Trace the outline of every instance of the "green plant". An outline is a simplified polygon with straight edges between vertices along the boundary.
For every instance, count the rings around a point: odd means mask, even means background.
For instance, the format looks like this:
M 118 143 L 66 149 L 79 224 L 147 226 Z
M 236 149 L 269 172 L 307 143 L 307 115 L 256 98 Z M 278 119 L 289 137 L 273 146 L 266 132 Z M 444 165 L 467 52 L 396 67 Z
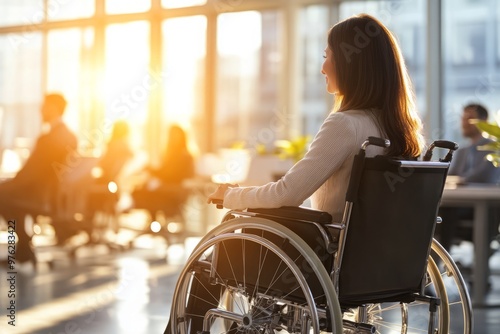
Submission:
M 277 140 L 275 144 L 276 148 L 276 153 L 280 158 L 285 159 L 291 159 L 296 162 L 303 158 L 308 148 L 308 144 L 310 140 L 310 136 L 306 135 L 302 136 L 299 136 L 291 140 Z
M 478 128 L 478 129 L 482 131 L 484 136 L 492 140 L 491 142 L 478 148 L 482 150 L 490 151 L 486 158 L 496 167 L 500 167 L 500 127 L 498 123 L 494 123 L 481 120 L 471 120 L 471 123 L 475 124 Z

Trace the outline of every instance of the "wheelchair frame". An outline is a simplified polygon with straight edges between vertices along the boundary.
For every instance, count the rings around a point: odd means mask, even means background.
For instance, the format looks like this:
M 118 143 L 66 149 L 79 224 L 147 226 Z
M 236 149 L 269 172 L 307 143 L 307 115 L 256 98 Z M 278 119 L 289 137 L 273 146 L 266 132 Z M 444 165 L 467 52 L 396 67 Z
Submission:
M 429 246 L 426 269 L 419 286 L 419 291 L 401 296 L 384 296 L 378 299 L 356 302 L 339 301 L 339 279 L 352 206 L 352 195 L 348 192 L 342 223 L 332 223 L 323 212 L 299 208 L 288 208 L 283 217 L 282 209 L 235 211 L 229 211 L 224 217 L 222 223 L 204 236 L 191 254 L 180 274 L 173 298 L 170 321 L 171 333 L 217 333 L 222 332 L 243 333 L 317 333 L 321 332 L 344 333 L 402 333 L 426 332 L 431 333 L 453 333 L 450 326 L 459 324 L 457 332 L 468 334 L 472 332 L 472 309 L 466 285 L 453 259 L 436 240 L 432 240 Z M 451 160 L 452 151 L 456 149 L 456 144 L 444 141 L 437 141 L 432 144 L 424 159 L 430 161 L 433 147 L 449 148 L 448 156 L 436 163 L 426 162 L 426 166 L 435 166 Z M 282 221 L 295 222 L 307 229 L 314 227 L 317 243 L 306 241 Z M 358 156 L 363 160 L 365 149 L 368 145 L 388 146 L 387 142 L 377 138 L 369 138 L 363 145 Z M 417 167 L 423 162 L 413 161 L 406 163 Z M 360 177 L 353 169 L 351 180 Z M 429 316 L 422 315 L 425 309 Z

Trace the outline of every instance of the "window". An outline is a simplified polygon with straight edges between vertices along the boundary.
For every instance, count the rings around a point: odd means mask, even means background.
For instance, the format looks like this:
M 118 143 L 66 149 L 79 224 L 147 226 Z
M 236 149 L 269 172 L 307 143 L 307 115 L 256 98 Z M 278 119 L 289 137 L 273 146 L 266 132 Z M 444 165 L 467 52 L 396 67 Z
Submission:
M 301 132 L 305 134 L 313 135 L 318 131 L 326 116 L 331 111 L 333 104 L 333 97 L 327 93 L 326 89 L 324 76 L 321 72 L 324 50 L 327 46 L 327 34 L 330 27 L 329 20 L 329 11 L 327 6 L 310 6 L 303 8 L 300 12 L 299 25 L 300 49 L 302 53 L 300 62 L 301 70 L 302 102 L 301 100 L 300 113 L 302 127 Z
M 466 142 L 461 133 L 460 119 L 463 107 L 470 103 L 479 103 L 484 105 L 490 113 L 492 120 L 494 114 L 500 107 L 500 68 L 497 61 L 499 53 L 497 41 L 495 37 L 495 29 L 490 29 L 499 23 L 500 16 L 498 0 L 465 1 L 464 6 L 457 6 L 456 1 L 446 0 L 443 4 L 443 20 L 444 24 L 442 41 L 443 57 L 443 85 L 444 89 L 443 104 L 443 137 L 462 143 Z
M 163 100 L 163 126 L 168 126 L 172 124 L 178 124 L 190 132 L 190 136 L 198 141 L 199 147 L 203 147 L 200 142 L 205 138 L 195 136 L 204 133 L 206 121 L 204 112 L 204 97 L 206 40 L 206 16 L 192 16 L 165 20 L 162 27 L 163 45 L 163 72 L 161 77 L 164 89 L 162 96 Z M 161 132 L 166 135 L 166 131 Z
M 206 4 L 207 0 L 162 0 L 162 3 L 163 7 L 167 8 L 171 8 L 186 7 L 202 5 Z M 227 0 L 226 0 L 222 0 L 222 2 L 231 2 Z
M 0 26 L 23 25 L 31 26 L 32 27 L 37 25 L 43 21 L 44 17 L 44 11 L 43 0 L 2 0 L 0 19 Z
M 496 23 L 496 43 L 495 47 L 496 51 L 496 56 L 497 64 L 500 68 L 500 5 L 497 4 L 497 8 L 494 19 Z
M 12 145 L 15 136 L 35 138 L 40 128 L 38 112 L 40 101 L 46 91 L 62 91 L 70 101 L 65 119 L 85 143 L 85 132 L 120 118 L 126 118 L 134 125 L 132 142 L 154 153 L 153 141 L 162 141 L 160 131 L 172 123 L 179 123 L 190 130 L 190 137 L 197 140 L 200 148 L 212 150 L 245 142 L 250 148 L 263 143 L 271 150 L 276 139 L 290 139 L 297 134 L 315 134 L 333 105 L 333 97 L 325 91 L 321 66 L 328 28 L 339 20 L 361 12 L 375 15 L 394 32 L 406 62 L 416 93 L 418 111 L 424 120 L 429 119 L 437 124 L 425 124 L 428 131 L 453 140 L 460 139 L 458 118 L 463 104 L 474 101 L 484 103 L 492 113 L 500 108 L 500 6 L 498 0 L 442 0 L 442 85 L 441 110 L 444 128 L 438 128 L 436 118 L 427 111 L 427 4 L 429 0 L 398 1 L 390 0 L 315 1 L 307 0 L 286 1 L 222 0 L 1 0 L 0 22 L 0 107 L 4 109 L 0 133 L 0 145 Z M 96 17 L 101 6 L 105 9 L 102 17 Z M 433 109 L 439 103 L 432 101 Z M 214 133 L 208 141 L 206 135 Z
M 70 29 L 53 30 L 48 33 L 47 40 L 48 51 L 47 55 L 47 79 L 46 88 L 48 92 L 59 92 L 64 95 L 68 103 L 64 117 L 66 122 L 74 131 L 78 130 L 80 123 L 84 124 L 89 122 L 80 122 L 92 112 L 91 100 L 85 98 L 91 80 L 89 77 L 92 68 L 90 52 L 93 45 L 93 40 L 94 32 L 92 28 L 81 29 L 79 28 L 68 28 Z
M 218 24 L 217 49 L 218 57 L 217 76 L 216 121 L 215 128 L 225 130 L 216 132 L 216 147 L 228 147 L 239 141 L 245 141 L 249 147 L 253 148 L 256 144 L 273 145 L 285 129 L 286 110 L 278 104 L 279 80 L 281 65 L 281 53 L 280 42 L 283 38 L 279 29 L 280 17 L 279 13 L 275 11 L 246 11 L 248 12 L 226 13 L 218 16 Z
M 480 66 L 486 64 L 486 41 L 487 35 L 486 30 L 486 26 L 484 22 L 456 22 L 453 29 L 453 33 L 449 36 L 453 38 L 453 46 L 451 56 L 452 65 L 461 66 L 471 65 Z
M 17 43 L 19 36 L 15 34 L 0 35 L 0 106 L 3 110 L 2 121 L 0 125 L 1 146 L 13 149 L 17 144 L 17 138 L 27 138 L 32 142 L 40 132 L 40 117 L 39 113 L 42 95 L 42 74 L 40 70 L 42 66 L 42 33 L 24 33 L 21 42 Z
M 63 20 L 84 18 L 89 17 L 93 15 L 95 11 L 95 0 L 64 1 L 58 0 L 48 0 L 47 7 L 47 12 L 48 20 Z
M 109 25 L 106 29 L 106 41 L 104 79 L 102 86 L 105 104 L 105 113 L 103 121 L 109 124 L 119 119 L 125 119 L 133 124 L 138 134 L 146 134 L 146 123 L 148 115 L 148 105 L 151 89 L 154 89 L 155 75 L 149 68 L 150 51 L 149 34 L 149 24 L 146 20 L 126 23 Z M 131 141 L 138 146 L 144 146 L 144 139 L 141 135 Z
M 144 12 L 148 11 L 151 7 L 151 0 L 105 0 L 105 7 L 106 13 L 111 14 L 124 14 L 129 13 Z

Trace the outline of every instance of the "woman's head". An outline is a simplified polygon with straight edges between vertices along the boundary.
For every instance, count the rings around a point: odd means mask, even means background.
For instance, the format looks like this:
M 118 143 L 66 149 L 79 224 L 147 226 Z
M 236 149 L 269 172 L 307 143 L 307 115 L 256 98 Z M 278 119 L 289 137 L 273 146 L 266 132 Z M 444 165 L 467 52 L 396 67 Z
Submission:
M 355 109 L 373 109 L 379 112 L 378 116 L 384 131 L 392 142 L 388 153 L 392 155 L 419 156 L 422 144 L 419 133 L 420 129 L 420 122 L 415 112 L 411 83 L 398 45 L 393 35 L 381 22 L 369 15 L 363 14 L 351 17 L 340 22 L 331 28 L 328 35 L 328 45 L 326 51 L 326 59 L 322 71 L 327 77 L 327 88 L 329 92 L 336 94 L 336 109 L 340 111 Z
M 187 140 L 185 131 L 180 126 L 176 125 L 172 125 L 169 129 L 167 145 L 167 151 L 171 153 L 178 153 L 187 150 Z
M 129 126 L 127 122 L 123 120 L 119 120 L 114 123 L 111 136 L 112 139 L 122 139 L 128 137 L 130 130 Z

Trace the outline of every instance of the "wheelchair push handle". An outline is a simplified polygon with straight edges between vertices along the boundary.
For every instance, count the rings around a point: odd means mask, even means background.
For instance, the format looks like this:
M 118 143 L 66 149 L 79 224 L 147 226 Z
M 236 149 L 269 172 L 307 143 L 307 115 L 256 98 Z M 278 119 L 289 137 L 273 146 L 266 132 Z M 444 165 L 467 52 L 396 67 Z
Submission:
M 367 146 L 372 145 L 381 147 L 386 148 L 390 146 L 390 140 L 382 138 L 370 136 L 362 145 L 362 150 L 365 150 Z
M 434 147 L 442 148 L 446 149 L 453 150 L 453 151 L 458 149 L 458 144 L 454 142 L 445 140 L 437 140 L 433 142 Z
M 448 149 L 448 153 L 446 155 L 443 159 L 440 159 L 441 162 L 450 162 L 452 159 L 453 152 L 458 149 L 459 145 L 456 143 L 451 141 L 443 140 L 437 140 L 432 143 L 431 143 L 424 156 L 422 160 L 425 161 L 430 161 L 432 157 L 433 153 L 433 149 L 437 147 L 438 148 Z

